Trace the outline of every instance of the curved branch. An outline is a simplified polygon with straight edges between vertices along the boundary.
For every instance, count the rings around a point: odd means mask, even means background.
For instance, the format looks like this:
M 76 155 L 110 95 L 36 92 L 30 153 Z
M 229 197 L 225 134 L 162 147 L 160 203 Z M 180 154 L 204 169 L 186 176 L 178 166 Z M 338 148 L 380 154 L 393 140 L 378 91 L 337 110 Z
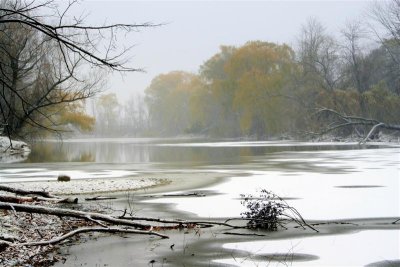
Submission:
M 366 118 L 355 116 L 351 116 L 342 114 L 335 110 L 327 108 L 319 108 L 316 113 L 317 114 L 325 113 L 330 114 L 338 118 L 339 120 L 344 122 L 335 121 L 320 132 L 314 134 L 318 135 L 322 135 L 333 131 L 342 128 L 350 126 L 372 126 L 372 128 L 364 139 L 359 144 L 365 143 L 378 128 L 383 128 L 389 130 L 400 131 L 400 125 L 394 124 L 385 123 L 374 119 Z

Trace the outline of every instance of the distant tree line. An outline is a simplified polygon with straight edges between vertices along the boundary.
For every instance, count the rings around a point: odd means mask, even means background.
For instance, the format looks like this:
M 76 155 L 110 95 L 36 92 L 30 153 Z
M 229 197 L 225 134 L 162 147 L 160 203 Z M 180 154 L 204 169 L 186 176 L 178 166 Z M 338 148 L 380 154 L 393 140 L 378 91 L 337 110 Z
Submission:
M 219 52 L 204 62 L 197 73 L 175 71 L 155 77 L 143 96 L 133 96 L 124 103 L 120 103 L 114 94 L 100 96 L 94 100 L 92 108 L 87 106 L 87 99 L 95 96 L 103 89 L 102 78 L 107 71 L 141 71 L 125 66 L 126 49 L 118 49 L 115 36 L 118 31 L 130 31 L 155 25 L 141 24 L 85 25 L 82 18 L 72 18 L 67 15 L 76 1 L 71 1 L 59 7 L 61 2 L 45 1 L 3 0 L 0 4 L 0 134 L 22 137 L 33 136 L 77 130 L 84 133 L 95 130 L 95 134 L 101 136 L 173 136 L 185 134 L 196 134 L 221 137 L 249 136 L 259 138 L 277 137 L 288 134 L 316 131 L 334 119 L 330 113 L 315 113 L 320 108 L 333 110 L 341 114 L 370 118 L 387 123 L 399 123 L 400 111 L 400 0 L 377 2 L 371 7 L 368 20 L 347 23 L 338 36 L 331 35 L 320 22 L 311 18 L 303 25 L 296 46 L 259 41 L 250 41 L 240 47 L 221 46 Z M 338 133 L 347 134 L 352 130 L 340 127 Z M 360 126 L 355 130 L 362 132 L 367 130 Z
M 175 71 L 155 77 L 144 93 L 148 111 L 149 131 L 156 135 L 202 134 L 210 136 L 225 137 L 249 136 L 257 138 L 279 137 L 285 134 L 296 134 L 317 130 L 332 119 L 329 114 L 315 112 L 320 108 L 332 109 L 340 113 L 383 121 L 387 123 L 400 123 L 400 0 L 388 2 L 376 3 L 369 13 L 372 22 L 368 25 L 360 21 L 347 23 L 341 31 L 339 37 L 331 36 L 318 20 L 311 18 L 302 26 L 296 47 L 261 41 L 251 41 L 240 47 L 228 46 L 221 46 L 220 51 L 201 65 L 197 74 L 180 71 Z M 342 134 L 351 131 L 344 127 L 337 133 Z M 357 131 L 362 132 L 367 130 L 360 126 Z
M 147 108 L 144 102 L 144 98 L 142 94 L 131 95 L 125 102 L 121 103 L 118 99 L 116 93 L 109 93 L 107 94 L 103 94 L 93 100 L 92 105 L 92 113 L 95 119 L 96 117 L 94 128 L 92 135 L 100 137 L 140 137 L 148 135 L 148 115 Z

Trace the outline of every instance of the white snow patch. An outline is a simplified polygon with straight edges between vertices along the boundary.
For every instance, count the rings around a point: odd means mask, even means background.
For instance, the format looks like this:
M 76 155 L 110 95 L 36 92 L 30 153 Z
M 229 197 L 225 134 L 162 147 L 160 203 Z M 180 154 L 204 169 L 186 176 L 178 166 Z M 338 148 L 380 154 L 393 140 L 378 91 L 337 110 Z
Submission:
M 10 145 L 10 140 L 8 137 L 4 136 L 0 136 L 0 163 L 9 163 L 18 162 L 26 160 L 28 156 L 31 151 L 27 143 L 26 143 L 22 141 L 11 140 L 11 144 Z

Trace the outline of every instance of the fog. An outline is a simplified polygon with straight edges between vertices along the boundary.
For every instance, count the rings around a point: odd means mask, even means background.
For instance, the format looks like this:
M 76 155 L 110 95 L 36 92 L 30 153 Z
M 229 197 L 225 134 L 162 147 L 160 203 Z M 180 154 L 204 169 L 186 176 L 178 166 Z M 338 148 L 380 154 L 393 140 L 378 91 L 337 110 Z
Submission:
M 82 1 L 79 6 L 76 6 L 72 13 L 78 15 L 87 14 L 86 23 L 91 24 L 106 22 L 111 23 L 137 23 L 150 22 L 163 25 L 159 27 L 146 29 L 139 32 L 119 37 L 119 42 L 127 47 L 134 45 L 129 55 L 131 66 L 145 69 L 145 73 L 118 73 L 110 75 L 106 88 L 108 93 L 115 92 L 121 101 L 135 92 L 142 92 L 158 74 L 165 73 L 175 70 L 182 70 L 190 72 L 197 72 L 200 65 L 206 60 L 218 52 L 220 45 L 229 45 L 240 46 L 251 40 L 257 40 L 294 45 L 302 24 L 310 17 L 317 17 L 330 33 L 337 34 L 346 21 L 353 20 L 364 16 L 372 1 Z

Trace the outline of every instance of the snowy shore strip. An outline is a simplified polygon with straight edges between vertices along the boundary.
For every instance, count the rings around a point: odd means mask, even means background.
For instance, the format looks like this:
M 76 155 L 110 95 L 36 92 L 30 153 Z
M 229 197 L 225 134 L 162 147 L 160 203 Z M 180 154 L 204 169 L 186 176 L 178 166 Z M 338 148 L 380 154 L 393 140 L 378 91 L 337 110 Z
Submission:
M 142 189 L 165 184 L 168 184 L 170 181 L 166 179 L 152 178 L 121 178 L 117 179 L 90 179 L 72 180 L 67 182 L 51 181 L 35 182 L 13 183 L 9 183 L 8 185 L 19 189 L 50 192 L 56 195 L 64 195 L 87 194 L 93 194 L 113 192 L 124 191 L 129 191 Z

